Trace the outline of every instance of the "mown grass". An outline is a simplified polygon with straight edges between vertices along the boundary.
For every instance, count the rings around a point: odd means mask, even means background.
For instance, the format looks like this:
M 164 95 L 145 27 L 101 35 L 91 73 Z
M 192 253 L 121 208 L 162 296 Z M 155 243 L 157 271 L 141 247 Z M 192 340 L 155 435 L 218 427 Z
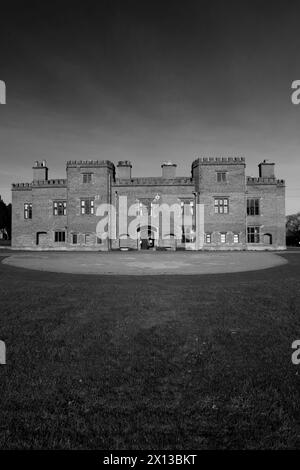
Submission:
M 268 270 L 237 274 L 198 276 L 118 277 L 57 274 L 23 270 L 0 264 L 0 339 L 7 343 L 7 366 L 0 366 L 0 449 L 218 449 L 300 448 L 300 367 L 291 363 L 291 343 L 300 337 L 300 255 L 285 254 L 290 264 Z

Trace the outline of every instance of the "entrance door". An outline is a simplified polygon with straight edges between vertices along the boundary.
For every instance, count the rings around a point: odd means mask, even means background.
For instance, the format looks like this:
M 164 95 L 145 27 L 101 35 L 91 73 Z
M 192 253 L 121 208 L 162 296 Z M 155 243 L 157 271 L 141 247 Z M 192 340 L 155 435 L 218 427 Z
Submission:
M 141 249 L 143 250 L 147 250 L 148 248 L 148 238 L 141 238 L 140 242 L 141 244 Z
M 139 241 L 140 245 L 140 249 L 145 250 L 154 249 L 155 247 L 155 235 L 153 229 L 149 226 L 144 226 L 146 227 L 142 227 L 139 229 L 140 233 Z
M 45 246 L 47 246 L 47 232 L 37 232 L 36 237 L 36 245 Z
M 264 234 L 263 239 L 264 244 L 267 245 L 271 245 L 272 243 L 272 235 L 267 233 L 268 234 Z

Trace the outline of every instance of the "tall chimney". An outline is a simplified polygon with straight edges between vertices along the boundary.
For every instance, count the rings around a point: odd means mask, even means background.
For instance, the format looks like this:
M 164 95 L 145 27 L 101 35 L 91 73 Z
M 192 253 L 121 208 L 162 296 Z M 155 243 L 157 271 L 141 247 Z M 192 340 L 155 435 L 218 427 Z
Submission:
M 176 177 L 176 169 L 177 165 L 169 161 L 170 162 L 165 162 L 161 165 L 162 171 L 162 178 L 167 179 L 171 179 Z
M 268 160 L 264 160 L 263 162 L 258 165 L 259 169 L 259 177 L 266 178 L 275 178 L 275 175 L 274 170 L 275 164 L 274 163 L 270 163 Z
M 45 160 L 44 160 L 41 162 L 36 161 L 33 167 L 33 181 L 43 180 L 47 180 L 48 178 L 48 169 L 47 164 Z
M 116 174 L 117 178 L 124 179 L 131 179 L 131 173 L 132 165 L 130 161 L 119 161 L 117 165 L 117 170 Z

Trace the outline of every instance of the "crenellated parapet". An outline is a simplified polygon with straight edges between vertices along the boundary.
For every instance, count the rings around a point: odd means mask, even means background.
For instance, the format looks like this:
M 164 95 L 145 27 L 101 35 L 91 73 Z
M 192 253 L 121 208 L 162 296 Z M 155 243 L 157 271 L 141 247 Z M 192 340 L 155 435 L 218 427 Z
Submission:
M 12 190 L 15 191 L 26 191 L 34 189 L 32 188 L 59 187 L 67 187 L 67 180 L 65 179 L 52 179 L 48 180 L 35 180 L 31 183 L 13 183 L 12 186 Z
M 225 165 L 232 164 L 244 164 L 245 166 L 245 158 L 243 157 L 200 157 L 196 159 L 195 159 L 192 164 L 192 169 L 197 166 L 200 165 L 214 165 L 227 164 Z
M 27 191 L 32 189 L 32 183 L 13 183 L 12 186 L 12 191 Z
M 114 181 L 114 186 L 159 186 L 164 185 L 169 186 L 188 185 L 192 185 L 194 184 L 192 179 L 188 177 L 162 178 L 164 177 L 135 177 L 130 179 L 122 178 L 116 178 L 115 183 Z
M 67 185 L 67 179 L 51 179 L 47 180 L 41 180 L 33 181 L 32 186 L 33 187 L 66 187 Z
M 246 181 L 247 183 L 247 185 L 255 185 L 259 184 L 263 185 L 268 184 L 270 185 L 285 186 L 285 180 L 273 178 L 257 177 L 247 177 Z
M 114 165 L 111 161 L 107 160 L 68 160 L 66 166 L 68 168 L 78 168 L 85 167 L 83 168 L 89 167 L 93 168 L 94 167 L 107 167 L 111 169 L 112 170 L 114 170 L 115 166 Z

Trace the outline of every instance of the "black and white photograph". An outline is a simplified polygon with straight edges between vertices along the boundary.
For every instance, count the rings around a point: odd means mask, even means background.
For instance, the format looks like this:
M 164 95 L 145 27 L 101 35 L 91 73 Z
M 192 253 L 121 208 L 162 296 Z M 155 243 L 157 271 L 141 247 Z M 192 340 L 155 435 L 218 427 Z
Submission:
M 22 458 L 59 461 L 62 455 L 88 466 L 88 458 L 94 458 L 92 468 L 120 465 L 124 468 L 204 464 L 204 455 L 238 450 L 238 455 L 254 455 L 255 451 L 300 451 L 300 5 L 300 1 L 216 0 L 175 0 L 13 1 L 0 3 L 0 459 L 17 454 Z

